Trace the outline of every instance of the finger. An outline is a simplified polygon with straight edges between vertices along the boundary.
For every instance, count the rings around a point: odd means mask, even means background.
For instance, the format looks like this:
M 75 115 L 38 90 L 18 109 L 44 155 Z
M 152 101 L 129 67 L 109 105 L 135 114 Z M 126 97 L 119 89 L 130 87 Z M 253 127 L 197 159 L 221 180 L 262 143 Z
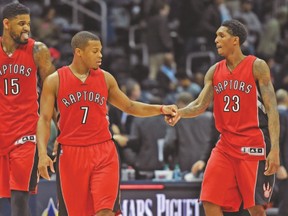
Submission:
M 50 159 L 49 164 L 50 170 L 54 173 L 55 173 L 54 164 L 53 166 L 53 161 L 51 160 Z
M 267 159 L 265 163 L 265 172 L 269 167 L 269 160 Z
M 57 160 L 57 155 L 53 160 L 54 164 Z
M 275 173 L 276 173 L 277 169 L 277 167 L 270 163 L 269 164 L 268 169 L 263 173 L 266 175 L 271 175 Z
M 269 160 L 267 159 L 265 163 L 265 168 L 264 175 L 270 175 L 270 171 Z
M 56 142 L 55 140 L 52 154 L 53 156 L 57 154 L 58 144 L 57 140 Z
M 197 166 L 193 166 L 191 172 L 192 170 L 193 176 L 194 174 L 195 176 L 198 171 L 198 167 Z
M 50 177 L 48 173 L 47 168 L 43 168 L 39 169 L 39 171 L 40 177 L 41 175 L 44 179 L 49 180 L 50 180 Z

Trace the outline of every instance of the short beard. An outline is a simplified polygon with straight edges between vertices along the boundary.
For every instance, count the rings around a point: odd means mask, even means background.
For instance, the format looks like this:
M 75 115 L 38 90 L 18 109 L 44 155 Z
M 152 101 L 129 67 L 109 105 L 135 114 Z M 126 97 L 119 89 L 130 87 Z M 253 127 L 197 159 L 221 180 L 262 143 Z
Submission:
M 22 39 L 18 36 L 14 36 L 16 35 L 11 34 L 11 36 L 16 43 L 19 44 L 24 45 L 22 44 L 27 44 L 28 43 L 28 39 L 23 41 L 20 40 Z

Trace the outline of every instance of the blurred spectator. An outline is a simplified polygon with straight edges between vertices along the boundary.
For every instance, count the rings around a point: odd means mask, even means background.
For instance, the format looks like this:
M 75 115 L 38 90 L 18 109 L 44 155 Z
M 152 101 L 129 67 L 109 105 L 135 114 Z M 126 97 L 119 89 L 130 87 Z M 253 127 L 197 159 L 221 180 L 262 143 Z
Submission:
M 275 17 L 270 18 L 264 25 L 263 29 L 263 33 L 261 34 L 259 44 L 257 48 L 257 52 L 259 57 L 261 57 L 265 59 L 272 57 L 274 57 L 276 51 L 277 45 L 277 44 L 280 40 L 281 36 L 281 27 L 285 24 L 286 24 L 288 17 L 288 11 L 287 7 L 281 7 L 276 13 Z
M 288 90 L 288 72 L 287 74 L 288 70 L 288 55 L 283 62 L 283 63 L 280 67 L 279 73 L 276 74 L 275 79 L 275 83 L 276 89 L 278 89 L 282 88 L 286 90 Z
M 254 54 L 254 49 L 257 45 L 262 29 L 262 25 L 259 19 L 252 9 L 253 9 L 253 0 L 241 0 L 241 5 L 240 10 L 235 12 L 234 17 L 234 18 L 239 20 L 246 25 L 246 26 L 248 30 L 248 35 L 247 39 L 249 43 L 253 45 L 253 50 L 251 54 Z
M 254 11 L 257 15 L 259 19 L 263 22 L 265 22 L 268 18 L 273 12 L 273 11 L 275 0 L 254 0 L 254 5 L 253 9 Z
M 48 7 L 43 9 L 42 16 L 39 18 L 35 18 L 32 24 L 33 26 L 32 34 L 35 39 L 38 40 L 42 41 L 49 47 L 58 48 L 60 41 L 60 35 L 61 33 L 59 28 L 54 22 L 55 17 L 56 15 L 56 11 L 54 7 Z
M 288 176 L 287 172 L 288 170 L 288 93 L 287 91 L 283 89 L 279 89 L 276 93 L 276 95 L 278 106 L 280 121 L 280 155 L 280 166 L 277 172 L 278 185 L 279 189 L 278 196 L 279 194 L 279 207 L 278 216 L 281 216 L 288 215 Z
M 192 163 L 191 172 L 192 172 L 194 176 L 198 176 L 202 171 L 203 173 L 212 150 L 215 146 L 219 138 L 220 133 L 217 130 L 215 126 L 214 118 L 212 115 L 212 121 L 211 121 L 209 138 L 208 145 L 203 150 L 203 151 L 202 155 L 198 156 L 201 158 L 193 164 Z
M 168 23 L 168 17 L 170 9 L 169 5 L 163 1 L 156 10 L 155 14 L 153 14 L 147 18 L 147 43 L 149 55 L 149 79 L 156 80 L 157 74 L 161 66 L 164 62 L 166 55 L 173 55 L 173 42 L 169 32 Z
M 207 111 L 202 114 L 194 118 L 181 119 L 178 124 L 173 127 L 168 127 L 166 132 L 165 139 L 165 146 L 164 148 L 165 156 L 172 166 L 179 163 L 181 171 L 190 171 L 193 164 L 198 161 L 209 143 L 210 130 L 212 122 L 212 113 L 209 111 Z M 176 103 L 178 108 L 182 108 L 189 104 L 189 103 L 193 101 L 193 98 L 191 94 L 187 92 L 183 92 L 178 95 Z
M 189 92 L 195 99 L 198 96 L 202 89 L 200 85 L 195 82 L 192 81 L 191 78 L 189 78 L 187 74 L 183 72 L 182 72 L 178 74 L 177 73 L 178 83 L 177 92 L 179 93 L 184 91 Z
M 128 114 L 123 112 L 117 108 L 111 105 L 109 109 L 109 118 L 110 124 L 114 124 L 118 126 L 121 134 L 128 134 L 130 133 L 132 121 L 134 117 L 129 115 Z M 120 86 L 121 90 L 132 100 L 139 100 L 141 96 L 141 88 L 138 82 L 132 79 L 127 79 L 124 85 Z
M 157 76 L 157 80 L 162 91 L 166 94 L 170 92 L 171 91 L 175 91 L 177 83 L 178 82 L 176 76 L 176 64 L 174 60 L 174 58 L 172 54 L 167 54 L 164 59 L 164 61 L 159 70 L 159 72 Z
M 277 45 L 277 47 L 275 55 L 275 61 L 278 63 L 283 64 L 286 58 L 288 58 L 288 18 L 287 16 L 286 25 L 285 23 L 281 29 L 282 30 L 281 35 L 281 39 Z
M 123 155 L 123 149 L 127 146 L 128 136 L 131 130 L 131 127 L 133 120 L 135 117 L 128 114 L 111 105 L 109 107 L 109 114 L 110 130 L 112 130 L 113 135 L 113 139 L 114 139 L 118 147 L 118 149 L 122 164 L 125 164 L 125 158 Z M 120 86 L 121 90 L 132 100 L 139 100 L 139 99 L 141 95 L 141 90 L 140 86 L 138 82 L 132 79 L 128 79 L 125 83 L 124 85 Z
M 150 103 L 151 101 L 160 100 L 163 96 L 161 91 L 159 85 L 158 81 L 154 80 L 146 79 L 141 82 L 142 95 L 141 93 L 141 101 L 146 103 Z
M 232 16 L 233 18 L 234 16 L 234 14 L 238 11 L 240 10 L 240 1 L 242 0 L 225 0 L 225 5 L 226 3 L 227 7 L 229 10 Z
M 202 35 L 201 28 L 201 24 L 203 16 L 203 12 L 205 9 L 206 4 L 207 6 L 207 0 L 182 0 L 181 2 L 179 14 L 179 22 L 180 20 L 179 33 L 180 37 L 183 41 L 184 56 L 185 58 L 187 54 L 192 51 L 198 50 L 200 49 L 199 44 L 199 38 L 203 38 Z
M 196 71 L 194 74 L 193 78 L 195 82 L 195 83 L 199 85 L 201 89 L 204 87 L 204 80 L 205 74 L 201 71 Z
M 213 0 L 213 3 L 210 5 L 208 7 L 204 12 L 203 16 L 202 23 L 201 23 L 203 31 L 202 33 L 205 38 L 206 38 L 209 45 L 211 49 L 215 49 L 215 42 L 214 44 L 215 37 L 215 33 L 223 21 L 231 19 L 231 15 L 228 8 L 225 3 L 225 0 Z
M 152 179 L 154 175 L 154 170 L 163 169 L 164 165 L 163 146 L 163 139 L 165 135 L 166 129 L 168 127 L 164 120 L 163 116 L 154 116 L 156 117 L 142 118 L 135 117 L 132 123 L 131 130 L 129 136 L 129 140 L 127 146 L 124 150 L 124 156 L 128 166 L 132 166 L 136 171 L 136 179 Z M 151 103 L 161 103 L 161 101 L 151 101 Z

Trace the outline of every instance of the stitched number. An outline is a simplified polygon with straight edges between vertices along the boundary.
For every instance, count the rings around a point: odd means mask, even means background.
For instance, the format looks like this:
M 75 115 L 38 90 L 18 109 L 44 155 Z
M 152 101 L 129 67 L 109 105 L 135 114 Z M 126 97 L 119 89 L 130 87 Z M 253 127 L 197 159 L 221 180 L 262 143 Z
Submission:
M 85 124 L 86 124 L 87 116 L 88 118 L 89 107 L 83 106 L 79 108 L 82 110 L 84 110 L 83 119 L 82 117 L 82 122 L 80 123 Z
M 233 112 L 238 112 L 240 108 L 240 97 L 238 95 L 234 95 L 231 97 L 230 97 L 227 95 L 225 95 L 224 98 L 225 105 L 224 108 L 224 112 L 230 112 L 230 105 Z
M 6 79 L 8 78 L 4 79 L 4 94 L 7 95 L 12 94 L 10 95 L 15 95 L 19 94 L 20 88 L 19 81 L 20 80 L 15 78 L 13 79 Z

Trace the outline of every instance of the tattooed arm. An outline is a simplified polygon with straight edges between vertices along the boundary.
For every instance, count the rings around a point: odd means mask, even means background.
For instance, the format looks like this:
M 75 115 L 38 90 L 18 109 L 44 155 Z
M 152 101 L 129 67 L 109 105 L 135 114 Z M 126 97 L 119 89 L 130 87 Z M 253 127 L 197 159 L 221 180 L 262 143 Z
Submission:
M 175 117 L 167 116 L 166 115 L 165 120 L 169 125 L 173 125 L 172 126 L 176 124 L 180 118 L 189 118 L 197 116 L 204 112 L 206 110 L 213 98 L 213 86 L 212 84 L 214 72 L 217 64 L 216 64 L 212 66 L 211 66 L 205 76 L 204 83 L 204 87 L 196 100 L 193 101 L 185 107 L 181 109 L 179 109 L 177 114 Z
M 40 79 L 41 77 L 41 81 L 43 84 L 44 79 L 50 74 L 55 71 L 55 68 L 52 62 L 49 50 L 45 44 L 44 43 L 35 41 L 33 53 L 34 53 L 34 59 L 39 71 Z
M 253 72 L 255 80 L 258 81 L 261 94 L 268 117 L 268 127 L 270 136 L 271 144 L 271 150 L 266 160 L 266 168 L 265 175 L 270 175 L 274 174 L 277 170 L 279 166 L 280 162 L 279 155 L 279 132 L 280 134 L 279 117 L 275 93 L 271 80 L 270 75 L 270 71 L 268 65 L 262 59 L 257 59 L 254 63 L 253 68 Z

